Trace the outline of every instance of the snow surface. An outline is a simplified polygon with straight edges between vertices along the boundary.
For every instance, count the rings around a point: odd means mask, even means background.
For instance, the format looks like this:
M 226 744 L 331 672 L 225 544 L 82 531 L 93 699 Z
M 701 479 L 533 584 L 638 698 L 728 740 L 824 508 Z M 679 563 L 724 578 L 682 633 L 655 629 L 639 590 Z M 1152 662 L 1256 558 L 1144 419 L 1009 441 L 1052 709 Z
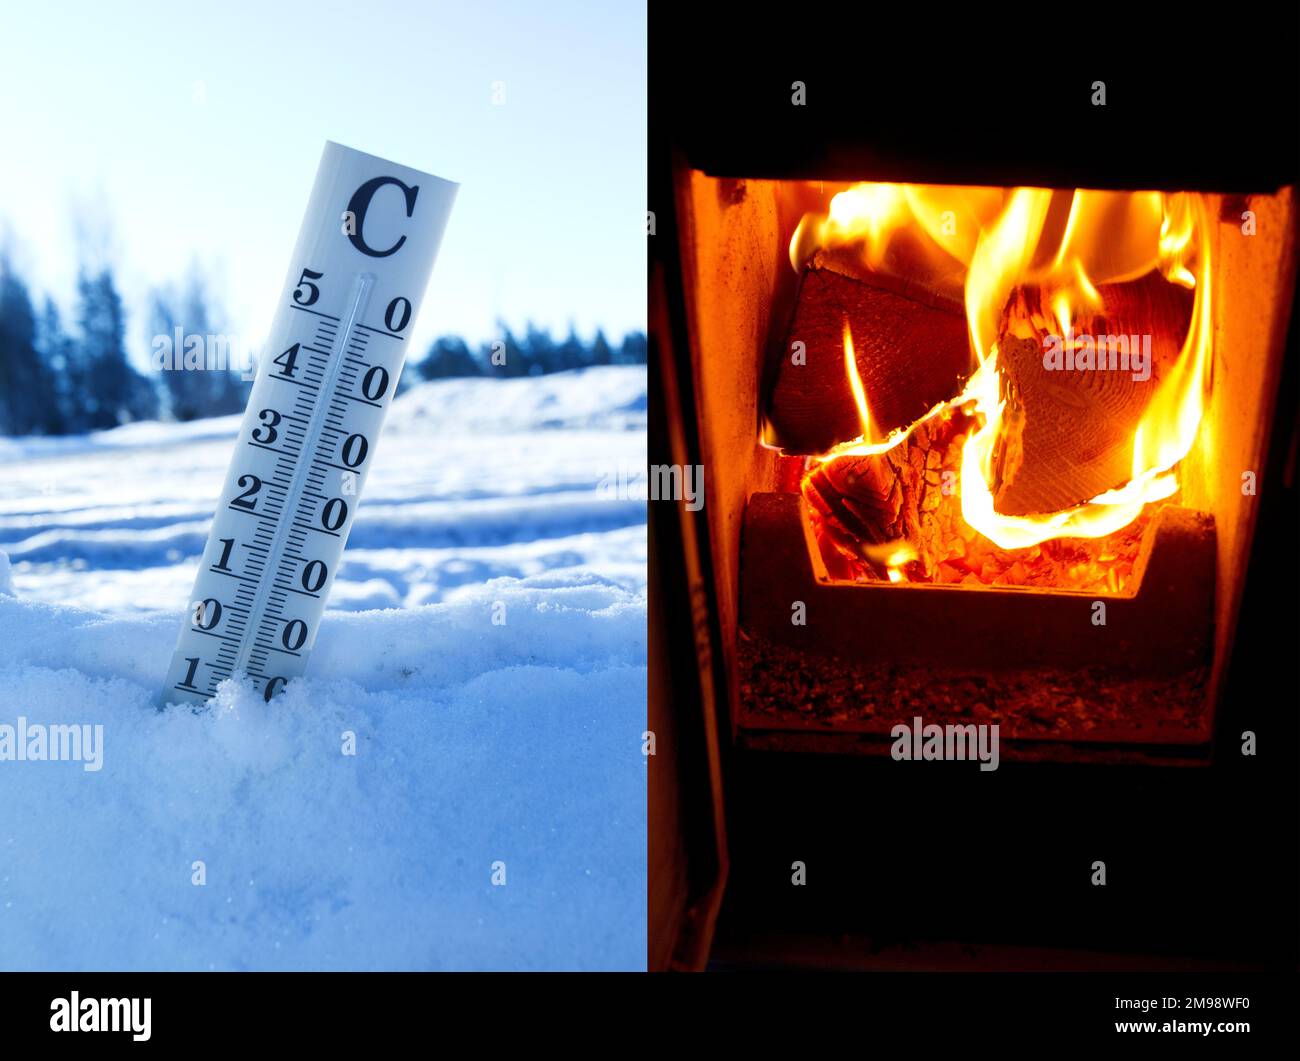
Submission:
M 235 417 L 175 425 L 142 423 L 78 438 L 0 440 L 0 723 L 104 725 L 103 770 L 87 773 L 78 762 L 0 762 L 0 969 L 239 969 L 644 968 L 646 907 L 645 768 L 639 745 L 645 713 L 645 502 L 611 497 L 598 486 L 621 469 L 645 468 L 645 370 L 613 366 L 518 381 L 461 380 L 419 385 L 394 403 L 307 674 L 268 706 L 236 680 L 205 709 L 155 707 L 239 421 Z M 493 863 L 505 862 L 506 885 L 492 885 Z M 206 864 L 206 885 L 191 883 L 196 859 Z M 356 756 L 342 754 L 345 733 L 355 734 Z

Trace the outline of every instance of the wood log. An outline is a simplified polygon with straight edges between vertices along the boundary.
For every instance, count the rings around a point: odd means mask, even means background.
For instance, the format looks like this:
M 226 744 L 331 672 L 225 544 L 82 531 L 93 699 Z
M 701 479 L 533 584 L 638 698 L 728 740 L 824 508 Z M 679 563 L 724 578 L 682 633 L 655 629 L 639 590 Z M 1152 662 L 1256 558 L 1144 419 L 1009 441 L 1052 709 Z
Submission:
M 809 260 L 801 276 L 796 303 L 766 403 L 768 441 L 791 454 L 820 454 L 863 433 L 844 365 L 843 331 L 846 320 L 852 332 L 858 372 L 863 382 L 877 438 L 912 423 L 938 403 L 957 395 L 972 368 L 964 310 L 961 303 L 924 287 L 891 276 L 868 272 L 845 252 L 820 250 Z M 805 364 L 792 364 L 792 349 L 795 342 L 804 343 Z
M 842 581 L 899 581 L 994 586 L 1020 586 L 1114 594 L 1128 591 L 1151 512 L 1144 512 L 1128 525 L 1101 538 L 1060 538 L 1022 549 L 1003 549 L 976 532 L 963 518 L 958 484 L 963 442 L 976 421 L 962 410 L 946 409 L 921 424 L 893 449 L 881 454 L 846 454 L 814 466 L 801 483 L 818 549 L 829 576 Z
M 1189 326 L 1194 293 L 1153 273 L 1130 283 L 1099 286 L 1104 312 L 1074 323 L 1074 333 L 1094 337 L 1151 335 L 1150 378 L 1134 379 L 1134 372 L 1115 368 L 1051 369 L 1044 366 L 1044 340 L 1059 328 L 1035 291 L 1017 289 L 1004 312 L 997 353 L 1001 395 L 1005 402 L 1002 425 L 993 461 L 995 509 L 1008 516 L 1047 513 L 1064 510 L 1126 483 L 1132 477 L 1133 441 L 1140 419 L 1179 356 Z
M 974 427 L 973 420 L 957 409 L 949 410 L 917 425 L 904 441 L 884 453 L 841 456 L 817 466 L 802 483 L 803 494 L 818 516 L 817 525 L 828 570 L 834 577 L 853 580 L 869 569 L 878 578 L 888 578 L 889 559 L 903 548 L 910 559 L 900 566 L 911 580 L 935 580 L 939 564 L 949 556 L 959 531 L 960 511 L 955 489 L 965 433 Z M 944 473 L 949 471 L 949 495 L 944 494 Z M 947 495 L 953 503 L 944 505 Z

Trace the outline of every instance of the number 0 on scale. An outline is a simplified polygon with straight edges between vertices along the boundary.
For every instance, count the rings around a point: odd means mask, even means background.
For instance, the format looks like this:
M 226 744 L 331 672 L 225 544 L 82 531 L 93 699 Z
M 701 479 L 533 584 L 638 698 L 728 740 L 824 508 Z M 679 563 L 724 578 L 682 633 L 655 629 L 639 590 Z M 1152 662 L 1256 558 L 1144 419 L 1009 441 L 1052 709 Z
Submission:
M 202 702 L 214 695 L 219 681 L 245 673 L 268 700 L 304 670 L 375 453 L 382 423 L 399 379 L 408 344 L 457 188 L 454 183 L 328 142 L 325 147 L 285 285 L 252 390 L 164 687 L 163 702 Z

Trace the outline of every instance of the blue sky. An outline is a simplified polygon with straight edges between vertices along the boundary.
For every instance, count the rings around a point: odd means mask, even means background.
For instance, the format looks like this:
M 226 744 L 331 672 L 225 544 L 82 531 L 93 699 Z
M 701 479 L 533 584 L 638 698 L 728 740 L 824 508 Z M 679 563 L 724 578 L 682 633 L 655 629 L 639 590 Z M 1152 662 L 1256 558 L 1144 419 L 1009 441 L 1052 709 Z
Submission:
M 328 138 L 462 184 L 415 335 L 419 344 L 449 331 L 477 341 L 493 336 L 497 317 L 520 329 L 528 319 L 561 332 L 572 320 L 584 335 L 602 325 L 611 336 L 645 326 L 645 8 L 637 3 L 304 2 L 141 3 L 37 3 L 8 8 L 0 25 L 0 240 L 37 293 L 48 292 L 69 309 L 81 246 L 103 246 L 103 239 L 78 239 L 77 216 L 112 234 L 106 248 L 132 315 L 128 340 L 137 359 L 148 349 L 144 304 L 151 285 L 182 277 L 195 261 L 210 275 L 232 331 L 257 339 L 266 332 L 324 142 Z

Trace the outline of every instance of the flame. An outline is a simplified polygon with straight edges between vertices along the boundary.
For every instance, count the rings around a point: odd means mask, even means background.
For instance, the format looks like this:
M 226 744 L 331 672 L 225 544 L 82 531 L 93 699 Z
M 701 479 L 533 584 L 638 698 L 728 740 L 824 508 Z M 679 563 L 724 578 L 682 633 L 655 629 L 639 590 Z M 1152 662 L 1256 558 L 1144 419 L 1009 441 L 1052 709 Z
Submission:
M 880 544 L 862 543 L 859 547 L 862 556 L 870 562 L 886 568 L 890 582 L 899 582 L 905 580 L 902 570 L 905 565 L 918 559 L 918 554 L 913 546 L 905 541 L 893 541 Z
M 801 221 L 792 239 L 790 249 L 792 265 L 797 271 L 802 264 L 801 249 L 865 241 L 865 261 L 871 266 L 878 267 L 882 264 L 889 237 L 909 223 L 912 218 L 902 186 L 891 184 L 868 184 L 854 187 L 833 197 L 827 215 L 821 219 L 809 214 Z
M 963 446 L 960 482 L 963 520 L 1001 548 L 1026 548 L 1056 537 L 1103 537 L 1127 525 L 1138 516 L 1147 502 L 1160 500 L 1176 492 L 1174 476 L 1145 471 L 1121 488 L 1107 492 L 1080 506 L 1044 516 L 1018 517 L 997 513 L 988 483 L 992 478 L 991 462 L 1002 414 L 994 354 L 981 365 L 956 404 L 969 400 L 987 417 L 984 426 L 968 438 Z
M 858 371 L 849 323 L 846 318 L 844 325 L 843 339 L 845 367 L 852 395 L 857 409 L 862 430 L 861 440 L 868 444 L 871 439 L 870 413 L 862 380 Z
M 858 413 L 862 434 L 859 438 L 836 446 L 829 453 L 812 458 L 821 462 L 833 460 L 842 456 L 878 454 L 886 452 L 902 442 L 919 424 L 945 407 L 948 403 L 939 403 L 923 417 L 905 428 L 895 428 L 886 438 L 873 440 L 870 411 L 863 382 L 859 373 L 849 324 L 846 319 L 843 334 L 845 371 L 849 387 Z
M 1191 448 L 1202 419 L 1212 337 L 1209 219 L 1203 198 L 1186 193 L 929 188 L 888 184 L 858 185 L 833 197 L 826 216 L 805 215 L 790 242 L 790 257 L 797 270 L 818 247 L 856 247 L 867 267 L 887 271 L 901 268 L 936 287 L 950 281 L 953 269 L 959 270 L 975 370 L 958 396 L 938 405 L 914 424 L 873 440 L 867 395 L 858 372 L 848 321 L 844 328 L 845 369 L 862 428 L 862 436 L 815 459 L 824 462 L 844 456 L 882 453 L 901 443 L 918 425 L 949 407 L 966 406 L 983 420 L 963 445 L 960 476 L 962 516 L 971 527 L 1003 549 L 1027 548 L 1056 537 L 1104 537 L 1132 522 L 1148 503 L 1169 497 L 1178 490 L 1175 467 Z M 1059 334 L 1106 311 L 1100 286 L 1134 281 L 1153 272 L 1194 292 L 1191 322 L 1177 359 L 1161 374 L 1134 433 L 1131 478 L 1127 483 L 1065 511 L 1017 518 L 995 512 L 992 489 L 994 453 L 1004 425 L 996 345 L 1008 301 L 1017 289 L 1036 288 Z M 1029 321 L 1012 322 L 1011 334 L 1035 335 Z M 909 558 L 885 563 L 894 582 Z
M 807 214 L 801 220 L 789 244 L 791 266 L 798 272 L 813 252 L 821 248 L 855 248 L 862 264 L 873 271 L 925 278 L 930 287 L 960 295 L 963 276 L 977 244 L 982 227 L 992 221 L 1002 209 L 1005 191 L 997 188 L 862 183 L 833 196 L 825 215 Z
M 1053 240 L 1053 214 L 1060 215 L 1062 193 L 1018 188 L 1008 208 L 977 246 L 968 276 L 966 302 L 972 346 L 980 365 L 957 402 L 973 401 L 985 424 L 967 439 L 962 452 L 961 495 L 963 517 L 970 526 L 1002 548 L 1025 548 L 1056 537 L 1104 537 L 1133 521 L 1147 503 L 1170 497 L 1178 488 L 1172 469 L 1192 447 L 1202 415 L 1205 375 L 1211 343 L 1210 277 L 1206 219 L 1203 202 L 1185 194 L 1073 192 L 1056 250 L 1043 262 L 1042 245 Z M 1196 289 L 1191 324 L 1176 362 L 1160 382 L 1135 431 L 1130 482 L 1071 509 L 1041 516 L 1017 517 L 996 513 L 990 487 L 994 449 L 1001 432 L 1003 404 L 999 399 L 995 339 L 1006 301 L 1017 286 L 1036 285 L 1046 293 L 1062 335 L 1083 315 L 1105 311 L 1097 285 L 1135 279 L 1156 268 L 1169 280 Z M 1194 275 L 1186 263 L 1195 255 L 1199 272 Z

